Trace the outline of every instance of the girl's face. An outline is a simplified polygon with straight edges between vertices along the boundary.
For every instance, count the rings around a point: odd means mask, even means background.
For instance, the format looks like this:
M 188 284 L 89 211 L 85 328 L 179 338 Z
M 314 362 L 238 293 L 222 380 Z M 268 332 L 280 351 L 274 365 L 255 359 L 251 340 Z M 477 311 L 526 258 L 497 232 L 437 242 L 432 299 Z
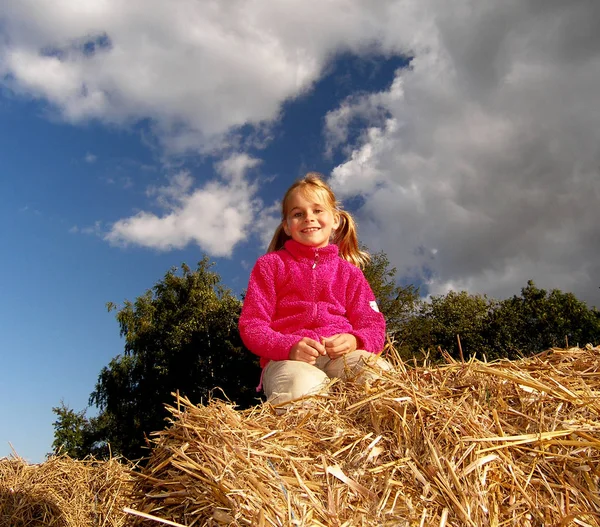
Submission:
M 330 236 L 333 230 L 339 226 L 339 215 L 324 203 L 317 192 L 304 192 L 300 189 L 296 189 L 289 195 L 287 203 L 287 214 L 283 222 L 283 227 L 286 234 L 296 241 L 304 245 L 317 248 L 324 247 L 329 244 Z

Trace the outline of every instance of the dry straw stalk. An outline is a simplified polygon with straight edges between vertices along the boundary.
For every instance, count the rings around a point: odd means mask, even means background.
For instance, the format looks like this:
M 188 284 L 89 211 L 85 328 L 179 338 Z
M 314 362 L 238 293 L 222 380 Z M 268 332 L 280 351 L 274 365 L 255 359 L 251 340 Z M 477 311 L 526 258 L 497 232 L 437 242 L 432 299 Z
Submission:
M 151 456 L 143 471 L 114 459 L 104 462 L 54 457 L 39 465 L 29 465 L 17 457 L 0 459 L 0 525 L 15 527 L 76 527 L 175 526 L 436 526 L 600 526 L 599 460 L 600 452 L 600 347 L 553 349 L 529 359 L 491 363 L 450 361 L 447 365 L 408 368 L 396 360 L 396 370 L 367 386 L 349 383 L 332 383 L 328 394 L 299 401 L 282 416 L 267 404 L 243 412 L 218 399 L 199 407 L 181 396 L 176 399 L 169 428 L 155 434 Z
M 157 518 L 188 526 L 499 526 L 600 525 L 599 463 L 600 431 L 600 349 L 591 347 L 550 350 L 533 358 L 512 362 L 453 362 L 444 366 L 407 368 L 397 362 L 395 371 L 366 387 L 349 383 L 333 383 L 328 394 L 299 402 L 282 416 L 267 404 L 241 412 L 223 401 L 214 401 L 199 407 L 182 397 L 176 398 L 170 427 L 156 435 L 151 459 L 137 480 L 134 509 L 155 519 L 134 518 L 134 524 L 159 525 Z
M 92 460 L 76 461 L 66 456 L 50 457 L 46 462 L 38 465 L 30 465 L 18 457 L 0 459 L 0 525 L 8 527 L 124 527 L 130 519 L 123 511 L 123 506 L 131 503 L 131 492 L 133 477 L 127 465 L 115 459 L 103 462 Z

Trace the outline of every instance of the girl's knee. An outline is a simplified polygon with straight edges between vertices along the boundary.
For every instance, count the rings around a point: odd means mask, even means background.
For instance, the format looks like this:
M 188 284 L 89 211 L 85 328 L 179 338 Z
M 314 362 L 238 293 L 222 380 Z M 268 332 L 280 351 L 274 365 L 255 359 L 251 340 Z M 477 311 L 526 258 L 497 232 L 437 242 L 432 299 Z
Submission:
M 311 395 L 323 392 L 329 381 L 328 376 L 320 370 L 316 372 L 312 372 L 309 374 L 297 375 L 293 380 L 291 384 L 290 391 L 292 395 L 292 399 L 296 399 L 307 395 Z
M 270 403 L 279 404 L 305 396 L 320 393 L 324 390 L 329 380 L 326 373 L 314 366 L 304 363 L 296 361 L 281 361 L 280 363 L 267 366 L 268 370 L 265 370 L 264 387 L 265 394 Z
M 388 372 L 392 370 L 392 367 L 388 361 L 377 355 L 371 353 L 371 357 L 363 357 L 358 363 L 354 371 L 355 375 L 354 380 L 360 383 L 372 382 L 378 379 L 381 379 L 381 373 L 385 371 Z
M 358 378 L 368 378 L 370 379 L 378 377 L 378 372 L 385 371 L 389 371 L 393 368 L 386 360 L 375 354 L 362 350 L 355 350 L 333 361 L 331 361 L 327 368 L 327 372 L 330 376 L 350 380 Z

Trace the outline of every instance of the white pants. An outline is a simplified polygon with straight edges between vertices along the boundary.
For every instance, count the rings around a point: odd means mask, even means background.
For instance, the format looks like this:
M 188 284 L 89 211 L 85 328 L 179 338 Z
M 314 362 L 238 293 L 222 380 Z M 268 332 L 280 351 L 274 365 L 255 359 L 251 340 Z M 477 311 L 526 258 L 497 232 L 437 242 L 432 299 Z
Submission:
M 268 401 L 273 404 L 281 404 L 304 396 L 323 392 L 330 378 L 339 378 L 343 380 L 356 379 L 360 381 L 371 380 L 378 377 L 377 373 L 363 366 L 367 364 L 375 369 L 387 371 L 391 370 L 390 364 L 379 356 L 363 350 L 355 350 L 333 360 L 326 355 L 317 358 L 315 365 L 300 361 L 286 360 L 269 362 L 263 371 L 263 388 Z

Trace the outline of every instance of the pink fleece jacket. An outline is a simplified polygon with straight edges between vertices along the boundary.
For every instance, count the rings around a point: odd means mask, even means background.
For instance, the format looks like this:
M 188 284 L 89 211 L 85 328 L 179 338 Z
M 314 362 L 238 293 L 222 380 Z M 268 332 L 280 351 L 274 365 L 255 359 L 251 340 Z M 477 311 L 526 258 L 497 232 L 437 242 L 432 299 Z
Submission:
M 321 337 L 328 337 L 340 333 L 350 333 L 356 337 L 358 348 L 375 353 L 383 349 L 385 338 L 385 319 L 378 310 L 374 295 L 361 270 L 339 256 L 337 246 L 331 244 L 322 248 L 314 248 L 303 245 L 293 240 L 288 240 L 283 249 L 260 257 L 252 271 L 239 322 L 239 329 L 243 342 L 252 352 L 261 357 L 260 361 L 262 368 L 271 360 L 287 360 L 292 346 L 304 337 L 309 337 L 319 341 Z

